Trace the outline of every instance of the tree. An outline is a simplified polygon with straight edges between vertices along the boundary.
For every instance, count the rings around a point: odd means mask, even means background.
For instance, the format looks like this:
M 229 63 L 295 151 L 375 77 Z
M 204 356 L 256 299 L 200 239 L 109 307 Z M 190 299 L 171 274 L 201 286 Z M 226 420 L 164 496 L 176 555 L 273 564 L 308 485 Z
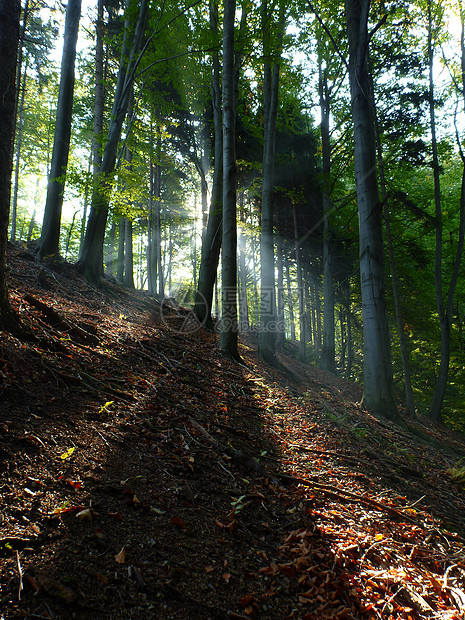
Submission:
M 264 129 L 262 194 L 261 209 L 262 220 L 261 241 L 261 309 L 259 339 L 259 354 L 266 362 L 276 365 L 276 337 L 277 317 L 275 279 L 274 240 L 273 230 L 274 224 L 274 177 L 275 155 L 276 120 L 278 108 L 279 78 L 281 50 L 285 27 L 285 6 L 283 2 L 278 4 L 279 12 L 277 20 L 275 37 L 272 37 L 272 9 L 268 8 L 267 0 L 263 0 L 262 7 L 262 21 L 264 64 L 263 110 L 264 118 Z
M 2 95 L 0 99 L 0 325 L 3 329 L 14 330 L 18 325 L 18 321 L 10 306 L 6 278 L 6 252 L 11 189 L 11 180 L 13 160 L 14 120 L 15 116 L 17 55 L 19 40 L 20 0 L 0 0 L 0 58 L 2 58 L 2 70 L 0 74 L 0 91 Z
M 77 265 L 79 270 L 89 282 L 97 284 L 103 274 L 103 247 L 109 208 L 110 190 L 109 180 L 114 171 L 117 157 L 117 150 L 128 108 L 136 69 L 140 61 L 140 52 L 146 25 L 148 0 L 141 0 L 140 5 L 137 0 L 131 0 L 128 4 L 123 42 L 117 82 L 108 132 L 101 163 L 98 174 L 95 180 L 89 217 L 79 259 Z
M 432 0 L 427 0 L 428 30 L 428 41 L 427 46 L 429 73 L 429 103 L 434 191 L 435 216 L 436 224 L 435 263 L 434 274 L 437 310 L 439 318 L 441 341 L 439 370 L 429 411 L 429 415 L 433 422 L 438 423 L 442 422 L 442 406 L 446 390 L 450 362 L 451 332 L 454 296 L 458 280 L 464 247 L 465 235 L 465 156 L 461 153 L 464 164 L 459 208 L 460 220 L 455 256 L 450 281 L 444 293 L 445 283 L 443 273 L 443 219 L 440 178 L 440 170 L 436 129 L 433 68 L 434 58 L 434 47 L 433 42 L 434 32 Z M 461 10 L 461 39 L 462 93 L 465 98 L 465 71 L 464 15 Z M 438 10 L 442 12 L 442 6 L 437 6 Z
M 210 206 L 206 229 L 203 240 L 201 254 L 201 259 L 194 311 L 198 320 L 209 328 L 213 327 L 211 314 L 213 298 L 213 290 L 216 279 L 222 239 L 223 208 L 222 204 L 223 180 L 223 149 L 221 103 L 220 68 L 219 52 L 214 51 L 212 57 L 211 101 L 213 116 L 214 130 L 213 134 L 214 146 L 214 164 L 211 195 Z M 210 27 L 213 35 L 216 36 L 218 31 L 218 3 L 214 0 L 210 0 Z
M 373 107 L 369 98 L 371 93 L 367 61 L 369 45 L 371 36 L 368 32 L 368 23 L 370 0 L 346 0 L 346 21 L 349 46 L 349 74 L 354 143 L 354 161 L 359 219 L 359 248 L 363 319 L 364 385 L 364 399 L 367 406 L 375 415 L 397 421 L 399 418 L 394 397 L 390 350 L 390 340 L 385 299 L 384 254 L 382 232 L 382 207 L 378 193 L 375 141 L 372 111 Z
M 226 0 L 224 4 L 223 43 L 223 93 L 222 97 L 223 107 L 223 236 L 222 259 L 222 306 L 220 344 L 221 351 L 237 361 L 241 360 L 237 347 L 238 339 L 237 302 L 237 234 L 236 211 L 236 175 L 235 88 L 234 65 L 234 42 L 235 0 Z
M 68 0 L 66 13 L 63 52 L 62 56 L 60 85 L 57 106 L 53 150 L 41 236 L 36 250 L 39 258 L 49 255 L 58 255 L 64 187 L 69 153 L 75 76 L 74 72 L 79 24 L 81 12 L 81 0 Z

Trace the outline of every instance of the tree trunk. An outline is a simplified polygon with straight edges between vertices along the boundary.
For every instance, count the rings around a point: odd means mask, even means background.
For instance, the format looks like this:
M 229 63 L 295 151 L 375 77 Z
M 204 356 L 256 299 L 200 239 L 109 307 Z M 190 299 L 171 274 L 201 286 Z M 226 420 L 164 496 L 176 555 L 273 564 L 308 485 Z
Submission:
M 77 265 L 79 270 L 89 282 L 97 284 L 103 274 L 103 249 L 106 225 L 109 207 L 109 194 L 108 179 L 113 173 L 116 165 L 117 149 L 128 108 L 134 79 L 134 73 L 140 59 L 139 54 L 145 29 L 147 13 L 147 0 L 142 0 L 138 11 L 135 26 L 131 29 L 129 19 L 137 5 L 138 0 L 130 0 L 128 4 L 127 17 L 125 24 L 125 31 L 117 82 L 110 123 L 101 163 L 95 183 L 89 217 L 80 256 Z M 129 50 L 129 41 L 132 37 L 132 44 Z
M 432 400 L 429 410 L 429 415 L 432 421 L 438 424 L 442 422 L 442 407 L 447 386 L 450 358 L 450 335 L 453 316 L 453 305 L 456 288 L 461 266 L 465 239 L 465 157 L 461 151 L 464 166 L 462 176 L 461 192 L 459 208 L 460 220 L 457 247 L 453 264 L 452 273 L 447 292 L 446 299 L 444 299 L 442 270 L 443 266 L 442 253 L 442 214 L 439 169 L 439 162 L 435 120 L 433 70 L 434 55 L 432 29 L 432 13 L 431 0 L 428 0 L 428 48 L 429 70 L 429 94 L 430 124 L 432 147 L 436 230 L 435 277 L 436 300 L 440 326 L 441 343 L 440 364 Z M 461 57 L 462 79 L 462 94 L 465 103 L 465 51 L 464 18 L 463 11 L 461 11 Z
M 11 219 L 10 241 L 14 241 L 16 237 L 17 211 L 18 198 L 21 155 L 22 141 L 24 118 L 24 111 L 26 88 L 26 80 L 28 64 L 27 59 L 26 60 L 23 76 L 22 76 L 19 101 L 18 109 L 16 114 L 17 124 L 15 152 L 14 178 L 13 195 L 11 209 Z
M 202 245 L 198 284 L 195 301 L 194 312 L 198 320 L 209 329 L 214 329 L 211 315 L 214 285 L 216 280 L 222 239 L 222 196 L 223 168 L 222 164 L 223 148 L 221 104 L 220 67 L 219 55 L 216 51 L 213 55 L 212 96 L 213 119 L 214 125 L 214 165 L 210 208 L 205 232 Z M 210 28 L 214 36 L 218 31 L 218 5 L 217 1 L 210 1 Z
M 155 169 L 153 159 L 152 149 L 150 147 L 149 180 L 149 202 L 148 225 L 147 265 L 147 279 L 148 291 L 152 294 L 157 293 L 157 271 L 158 261 L 157 263 L 158 250 L 156 228 L 156 212 L 154 204 L 156 202 L 154 177 L 155 173 Z M 152 135 L 150 139 L 152 147 Z
M 117 255 L 116 274 L 116 278 L 119 283 L 123 284 L 124 270 L 124 260 L 125 238 L 125 221 L 124 217 L 120 216 L 118 226 L 118 250 Z
M 396 318 L 396 322 L 399 341 L 404 378 L 405 394 L 405 404 L 407 413 L 412 417 L 415 413 L 415 408 L 410 369 L 409 356 L 405 334 L 400 290 L 394 253 L 391 230 L 391 224 L 384 170 L 384 161 L 377 117 L 375 108 L 373 108 L 373 116 L 375 124 L 376 143 L 377 149 L 379 175 L 385 227 L 386 244 L 387 244 L 393 296 Z M 374 104 L 374 99 L 373 88 L 371 88 L 372 95 L 371 100 Z
M 295 204 L 293 202 L 293 214 L 294 228 L 295 250 L 296 270 L 297 280 L 299 313 L 299 323 L 300 327 L 299 342 L 299 353 L 301 361 L 305 362 L 306 358 L 306 342 L 307 338 L 306 329 L 305 302 L 303 277 L 301 261 L 301 252 L 298 234 L 297 212 Z
M 261 268 L 260 291 L 260 304 L 261 310 L 259 330 L 259 342 L 258 349 L 260 357 L 266 362 L 276 365 L 276 329 L 277 323 L 275 277 L 274 244 L 273 234 L 274 220 L 274 174 L 276 123 L 278 105 L 279 83 L 279 68 L 282 42 L 285 26 L 285 5 L 281 1 L 279 5 L 279 13 L 276 36 L 276 41 L 272 41 L 272 12 L 268 9 L 267 0 L 262 1 L 262 25 L 264 57 L 264 76 L 263 103 L 264 125 L 263 168 L 261 213 L 261 231 L 260 262 Z
M 14 331 L 18 328 L 19 320 L 10 308 L 6 278 L 6 253 L 11 190 L 11 180 L 13 161 L 13 147 L 15 128 L 14 124 L 16 97 L 16 77 L 17 55 L 19 40 L 20 6 L 19 0 L 0 0 L 0 57 L 2 61 L 2 69 L 0 73 L 0 132 L 0 328 Z
M 96 178 L 102 161 L 102 139 L 105 95 L 104 72 L 104 53 L 103 36 L 104 25 L 103 21 L 104 11 L 103 0 L 97 0 L 96 42 L 95 53 L 95 75 L 94 98 L 94 113 L 93 136 L 92 151 L 93 173 Z
M 124 220 L 124 263 L 123 286 L 130 289 L 134 289 L 134 271 L 133 248 L 133 229 L 132 222 L 127 216 Z
M 276 241 L 277 274 L 277 295 L 276 304 L 277 316 L 276 349 L 283 349 L 285 342 L 285 330 L 284 307 L 284 272 L 283 249 L 283 244 L 281 235 L 278 234 Z
M 320 364 L 323 369 L 332 373 L 336 373 L 335 352 L 335 298 L 333 278 L 330 224 L 329 220 L 332 209 L 330 196 L 331 186 L 331 156 L 330 133 L 330 96 L 326 69 L 322 69 L 322 60 L 320 56 L 319 61 L 319 90 L 321 121 L 320 125 L 322 149 L 323 197 L 323 212 L 324 216 L 323 225 L 323 341 Z
M 296 340 L 295 318 L 294 309 L 294 305 L 292 291 L 292 284 L 290 275 L 290 271 L 289 258 L 286 253 L 285 265 L 286 273 L 287 295 L 287 300 L 289 315 L 290 330 L 290 334 L 291 342 L 295 342 Z
M 247 276 L 248 274 L 246 262 L 247 239 L 241 228 L 239 235 L 239 291 L 240 295 L 239 300 L 239 327 L 240 331 L 248 331 L 249 327 L 248 298 L 247 293 Z M 244 193 L 241 193 L 241 200 L 240 209 L 241 217 L 241 222 L 245 222 L 244 199 Z
M 382 208 L 379 200 L 376 171 L 376 155 L 371 102 L 369 100 L 370 88 L 367 61 L 369 38 L 367 27 L 370 0 L 345 0 L 346 17 L 349 46 L 349 75 L 354 136 L 354 163 L 359 217 L 360 263 L 363 323 L 364 377 L 364 401 L 368 408 L 374 415 L 396 421 L 400 420 L 394 398 L 389 333 L 385 300 L 385 283 L 382 226 Z
M 60 85 L 57 106 L 53 150 L 41 236 L 37 248 L 38 257 L 43 259 L 46 255 L 59 255 L 59 245 L 63 199 L 70 144 L 73 100 L 74 94 L 76 48 L 81 10 L 81 0 L 68 0 L 66 12 L 64 42 L 61 69 Z
M 223 236 L 222 259 L 222 309 L 220 343 L 220 348 L 222 352 L 233 359 L 240 361 L 237 345 L 238 332 L 237 327 L 237 235 L 236 212 L 236 155 L 235 110 L 234 47 L 234 40 L 235 0 L 225 0 L 224 7 L 223 40 L 223 94 L 222 98 L 223 106 Z

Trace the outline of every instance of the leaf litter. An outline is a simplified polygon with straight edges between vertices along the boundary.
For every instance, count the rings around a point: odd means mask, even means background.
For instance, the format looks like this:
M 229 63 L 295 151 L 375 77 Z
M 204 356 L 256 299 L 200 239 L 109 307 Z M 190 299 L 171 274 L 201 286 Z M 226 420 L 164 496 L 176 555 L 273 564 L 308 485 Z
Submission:
M 187 323 L 177 310 L 160 321 L 160 302 L 143 292 L 126 291 L 109 282 L 103 290 L 90 289 L 69 265 L 49 263 L 39 268 L 22 249 L 10 248 L 10 286 L 12 301 L 30 335 L 20 339 L 1 334 L 0 443 L 0 606 L 2 618 L 167 618 L 372 619 L 463 618 L 465 613 L 464 488 L 454 471 L 465 455 L 464 437 L 426 425 L 424 420 L 405 419 L 408 430 L 375 420 L 361 407 L 361 387 L 295 361 L 290 348 L 279 358 L 299 380 L 295 382 L 258 362 L 255 342 L 244 339 L 240 348 L 247 367 L 236 366 L 219 356 L 215 336 L 202 330 L 190 333 L 176 329 Z

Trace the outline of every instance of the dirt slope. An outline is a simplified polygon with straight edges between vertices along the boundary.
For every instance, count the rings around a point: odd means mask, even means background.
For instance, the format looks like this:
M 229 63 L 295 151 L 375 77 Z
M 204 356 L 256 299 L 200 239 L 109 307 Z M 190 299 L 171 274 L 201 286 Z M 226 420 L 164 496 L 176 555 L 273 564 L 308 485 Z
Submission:
M 21 339 L 0 335 L 0 618 L 220 619 L 243 618 L 323 620 L 333 618 L 462 618 L 465 607 L 465 493 L 452 471 L 465 455 L 464 438 L 408 420 L 411 433 L 377 421 L 361 408 L 359 386 L 280 356 L 300 381 L 292 381 L 258 362 L 252 343 L 240 345 L 247 367 L 232 364 L 218 354 L 215 335 L 197 329 L 182 309 L 166 308 L 144 293 L 126 291 L 109 282 L 104 291 L 90 288 L 69 265 L 37 266 L 26 251 L 12 247 L 9 258 L 11 299 L 30 335 Z

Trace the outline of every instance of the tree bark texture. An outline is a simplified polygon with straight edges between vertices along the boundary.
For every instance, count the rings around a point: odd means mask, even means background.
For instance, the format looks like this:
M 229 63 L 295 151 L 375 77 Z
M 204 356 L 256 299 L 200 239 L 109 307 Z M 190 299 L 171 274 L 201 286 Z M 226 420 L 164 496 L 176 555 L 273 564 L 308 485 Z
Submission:
M 281 50 L 285 24 L 284 3 L 280 3 L 275 37 L 273 37 L 272 11 L 268 9 L 267 0 L 263 0 L 262 7 L 262 22 L 264 57 L 264 86 L 263 99 L 264 121 L 264 139 L 262 185 L 260 262 L 261 266 L 260 291 L 261 300 L 260 307 L 259 344 L 259 354 L 264 361 L 272 364 L 276 363 L 276 336 L 277 322 L 275 276 L 274 245 L 274 177 L 276 123 L 278 104 L 280 60 Z
M 214 163 L 211 198 L 208 219 L 202 245 L 198 284 L 195 301 L 194 312 L 198 320 L 209 329 L 213 329 L 212 316 L 213 291 L 217 275 L 222 238 L 223 198 L 223 148 L 221 102 L 220 69 L 219 55 L 216 51 L 213 55 L 212 78 L 212 100 L 214 131 Z M 218 3 L 213 1 L 210 4 L 210 27 L 214 35 L 218 32 Z
M 220 349 L 228 356 L 239 361 L 240 357 L 237 348 L 238 328 L 237 321 L 237 234 L 236 211 L 236 167 L 235 102 L 234 57 L 234 40 L 235 0 L 225 0 L 224 7 L 223 38 L 223 94 L 222 98 L 223 106 L 223 237 L 222 260 L 222 309 L 220 343 Z
M 53 148 L 41 237 L 38 243 L 37 251 L 39 258 L 49 255 L 58 255 L 60 235 L 63 199 L 70 144 L 75 75 L 75 68 L 76 50 L 81 12 L 81 0 L 68 0 L 66 12 L 64 39 L 61 67 L 60 85 L 57 103 L 56 117 Z
M 20 0 L 0 0 L 0 56 L 2 60 L 2 68 L 0 72 L 0 214 L 0 327 L 7 329 L 13 329 L 18 325 L 9 303 L 8 292 L 6 280 L 6 252 L 11 191 L 11 180 L 13 160 L 13 146 L 15 129 L 14 125 L 16 98 L 16 72 L 19 38 Z
M 319 90 L 321 121 L 322 160 L 323 186 L 323 211 L 324 215 L 323 228 L 323 339 L 321 355 L 321 367 L 332 373 L 336 373 L 335 352 L 335 298 L 333 278 L 331 243 L 330 217 L 332 206 L 330 197 L 331 175 L 330 114 L 330 96 L 326 69 L 321 68 L 322 60 L 320 57 L 319 62 Z
M 389 332 L 385 299 L 385 281 L 382 230 L 382 207 L 379 199 L 376 169 L 376 156 L 372 107 L 370 100 L 370 86 L 367 62 L 369 39 L 367 27 L 370 4 L 369 0 L 346 0 L 346 21 L 349 46 L 349 75 L 354 136 L 354 161 L 359 219 L 359 248 L 363 319 L 364 383 L 364 400 L 368 408 L 377 416 L 399 421 L 394 395 L 391 362 Z

